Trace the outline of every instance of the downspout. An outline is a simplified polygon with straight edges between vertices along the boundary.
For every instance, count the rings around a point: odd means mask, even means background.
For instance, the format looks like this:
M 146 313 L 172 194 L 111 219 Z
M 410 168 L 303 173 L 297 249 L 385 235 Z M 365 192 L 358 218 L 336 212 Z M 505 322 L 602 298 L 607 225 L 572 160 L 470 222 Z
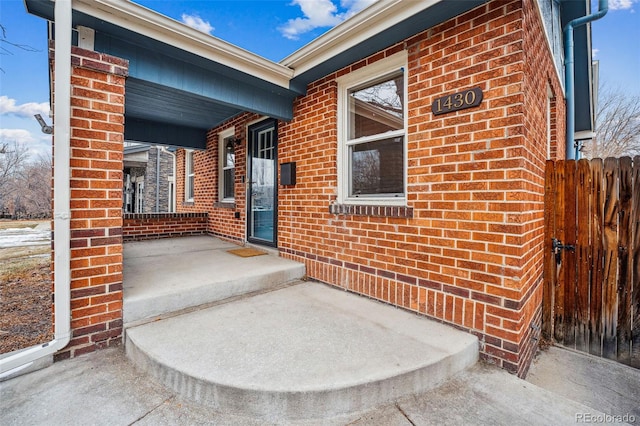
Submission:
M 72 0 L 56 0 L 54 16 L 55 24 L 55 48 L 54 91 L 55 95 L 54 114 L 54 235 L 53 239 L 55 248 L 54 265 L 55 272 L 54 287 L 55 294 L 54 303 L 55 310 L 54 341 L 32 347 L 0 360 L 0 378 L 11 375 L 32 365 L 34 361 L 54 353 L 68 345 L 70 338 L 70 173 L 69 168 L 70 160 L 70 118 L 72 19 Z
M 577 150 L 575 146 L 575 98 L 574 94 L 575 90 L 574 73 L 574 28 L 578 27 L 599 19 L 605 16 L 608 10 L 608 0 L 599 0 L 599 12 L 575 19 L 566 24 L 564 31 L 565 76 L 566 98 L 567 98 L 566 107 L 566 149 L 565 151 L 566 159 L 575 159 Z

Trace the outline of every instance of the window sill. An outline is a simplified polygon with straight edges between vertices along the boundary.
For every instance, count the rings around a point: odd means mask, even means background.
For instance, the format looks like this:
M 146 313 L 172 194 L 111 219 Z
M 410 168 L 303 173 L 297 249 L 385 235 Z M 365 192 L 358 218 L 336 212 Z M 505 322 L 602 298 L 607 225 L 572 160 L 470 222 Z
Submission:
M 339 204 L 332 204 L 328 207 L 331 214 L 342 215 L 366 216 L 381 217 L 406 218 L 413 218 L 413 208 L 405 206 L 364 205 Z
M 194 201 L 192 200 L 187 200 L 182 202 L 182 206 L 194 206 Z
M 220 202 L 215 202 L 213 205 L 214 208 L 221 208 L 230 209 L 234 209 L 237 207 L 236 206 L 235 202 L 231 201 L 222 201 Z

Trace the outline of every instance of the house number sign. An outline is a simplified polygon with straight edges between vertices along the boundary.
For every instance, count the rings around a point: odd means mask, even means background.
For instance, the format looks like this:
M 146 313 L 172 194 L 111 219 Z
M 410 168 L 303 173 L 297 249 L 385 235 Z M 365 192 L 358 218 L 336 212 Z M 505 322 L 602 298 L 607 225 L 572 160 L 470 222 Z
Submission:
M 452 94 L 438 98 L 432 103 L 432 111 L 434 115 L 439 115 L 464 109 L 478 106 L 481 102 L 483 98 L 483 93 L 481 88 L 477 87 L 475 88 L 466 90 L 458 93 Z

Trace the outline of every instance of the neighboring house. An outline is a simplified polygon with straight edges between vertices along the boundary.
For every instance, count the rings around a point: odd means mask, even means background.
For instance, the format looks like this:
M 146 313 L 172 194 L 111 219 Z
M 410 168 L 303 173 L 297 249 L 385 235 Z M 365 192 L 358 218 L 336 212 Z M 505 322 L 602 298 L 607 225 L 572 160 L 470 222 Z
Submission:
M 208 232 L 221 238 L 276 247 L 282 256 L 306 263 L 308 277 L 408 309 L 478 335 L 483 358 L 524 376 L 537 346 L 541 314 L 543 250 L 548 246 L 543 234 L 545 160 L 565 157 L 565 99 L 563 27 L 572 19 L 590 14 L 589 1 L 523 0 L 419 1 L 381 0 L 276 64 L 128 2 L 75 0 L 72 20 L 60 0 L 56 28 L 77 28 L 79 45 L 71 50 L 72 119 L 96 112 L 90 130 L 74 121 L 70 143 L 72 186 L 85 182 L 107 186 L 121 177 L 123 140 L 182 146 L 176 153 L 176 199 L 178 212 L 209 212 Z M 71 260 L 85 256 L 108 260 L 107 269 L 93 270 L 76 265 L 70 270 L 72 301 L 91 289 L 111 302 L 96 297 L 94 317 L 84 308 L 71 310 L 73 338 L 57 357 L 74 356 L 116 342 L 122 334 L 121 258 L 108 254 L 121 252 L 122 220 L 113 210 L 123 204 L 118 192 L 101 193 L 71 194 L 71 246 L 106 248 L 104 253 L 74 250 Z M 588 25 L 575 29 L 575 100 L 575 131 L 592 131 L 591 50 Z M 55 15 L 52 1 L 25 0 L 29 12 L 51 20 Z M 95 205 L 105 208 L 104 218 L 85 233 L 83 211 Z M 80 161 L 88 147 L 107 161 L 89 164 Z M 56 224 L 56 251 L 66 243 L 57 230 L 66 225 L 61 217 Z M 56 35 L 56 60 L 66 63 L 62 41 Z M 56 62 L 56 76 L 64 76 L 65 66 Z M 55 268 L 58 288 L 67 286 Z M 63 131 L 60 115 L 55 130 Z
M 134 143 L 129 142 L 124 145 L 123 209 L 123 213 L 166 213 L 175 211 L 175 197 L 174 166 L 175 157 L 174 150 L 158 146 Z

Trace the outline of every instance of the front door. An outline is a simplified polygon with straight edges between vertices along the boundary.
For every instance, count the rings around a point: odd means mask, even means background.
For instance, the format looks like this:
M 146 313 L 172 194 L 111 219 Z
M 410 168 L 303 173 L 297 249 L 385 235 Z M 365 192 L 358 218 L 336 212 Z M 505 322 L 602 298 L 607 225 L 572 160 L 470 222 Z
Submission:
M 248 165 L 249 169 L 248 208 L 248 241 L 276 247 L 277 226 L 277 120 L 269 119 L 249 127 L 249 140 Z

